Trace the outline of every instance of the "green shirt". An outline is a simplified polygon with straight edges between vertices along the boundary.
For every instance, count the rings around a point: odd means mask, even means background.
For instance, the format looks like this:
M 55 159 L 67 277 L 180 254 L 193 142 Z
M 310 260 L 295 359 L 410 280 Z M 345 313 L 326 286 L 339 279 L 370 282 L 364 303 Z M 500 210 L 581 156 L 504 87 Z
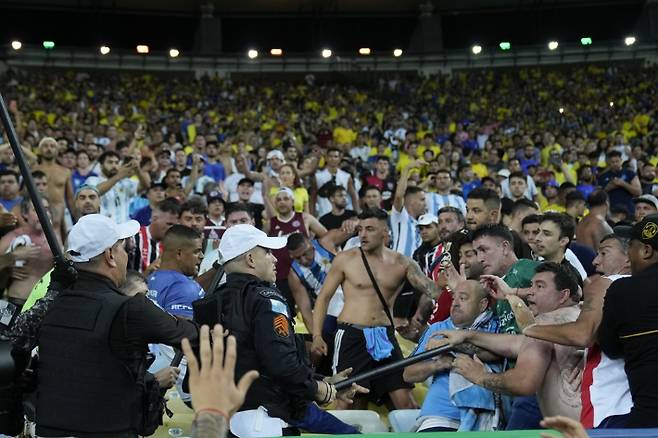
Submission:
M 521 259 L 512 265 L 503 279 L 508 286 L 512 288 L 527 288 L 531 286 L 531 282 L 536 268 L 541 262 L 527 259 Z M 494 311 L 499 318 L 500 326 L 500 333 L 516 334 L 520 333 L 515 320 L 514 314 L 508 301 L 506 300 L 497 300 Z
M 26 301 L 22 308 L 22 312 L 29 310 L 37 301 L 45 296 L 48 290 L 50 283 L 50 276 L 52 272 L 52 268 L 36 283 Z

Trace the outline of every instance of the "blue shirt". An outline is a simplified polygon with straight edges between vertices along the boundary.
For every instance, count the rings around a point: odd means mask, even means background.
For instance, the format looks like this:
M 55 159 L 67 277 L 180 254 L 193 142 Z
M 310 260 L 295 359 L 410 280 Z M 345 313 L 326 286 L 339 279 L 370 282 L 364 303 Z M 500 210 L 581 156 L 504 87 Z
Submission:
M 610 206 L 625 205 L 631 214 L 632 215 L 635 210 L 635 205 L 633 202 L 633 196 L 627 189 L 620 187 L 618 187 L 608 192 L 610 202 Z M 635 172 L 627 169 L 623 169 L 617 172 L 609 170 L 598 176 L 597 181 L 598 185 L 605 188 L 613 178 L 619 178 L 629 184 L 636 176 Z
M 132 215 L 132 219 L 137 220 L 141 226 L 149 226 L 151 222 L 152 210 L 149 204 L 146 207 L 142 208 Z
M 18 196 L 12 200 L 8 200 L 3 198 L 0 198 L 0 202 L 6 210 L 7 212 L 11 212 L 14 206 L 19 205 L 23 198 L 22 196 Z
M 454 405 L 450 399 L 449 388 L 449 372 L 444 372 L 436 374 L 432 378 L 432 383 L 422 405 L 420 413 L 420 417 L 427 416 L 437 416 L 460 420 L 460 410 Z M 456 329 L 451 318 L 445 320 L 431 325 L 425 332 L 419 341 L 418 346 L 413 355 L 426 351 L 428 341 L 433 333 L 443 330 L 452 330 Z
M 431 385 L 421 408 L 420 417 L 427 416 L 438 416 L 458 420 L 461 418 L 460 411 L 453 403 L 450 399 L 449 382 L 449 372 L 442 372 L 433 376 Z M 433 333 L 443 330 L 455 330 L 456 326 L 453 323 L 451 317 L 446 320 L 432 324 L 423 334 L 416 349 L 411 355 L 415 355 L 426 351 L 428 341 Z M 476 330 L 487 332 L 498 332 L 499 324 L 496 317 L 492 317 L 487 319 L 480 315 L 481 323 L 474 323 L 478 327 Z
M 204 296 L 204 291 L 198 283 L 178 271 L 166 270 L 159 270 L 152 274 L 148 279 L 148 297 L 155 303 L 166 311 L 173 315 L 191 319 L 193 315 L 192 302 Z
M 84 176 L 79 173 L 78 169 L 74 169 L 71 175 L 72 185 L 74 194 L 76 191 L 77 193 L 78 188 L 84 184 L 87 179 L 88 178 L 92 176 L 98 176 L 96 173 L 92 172 Z

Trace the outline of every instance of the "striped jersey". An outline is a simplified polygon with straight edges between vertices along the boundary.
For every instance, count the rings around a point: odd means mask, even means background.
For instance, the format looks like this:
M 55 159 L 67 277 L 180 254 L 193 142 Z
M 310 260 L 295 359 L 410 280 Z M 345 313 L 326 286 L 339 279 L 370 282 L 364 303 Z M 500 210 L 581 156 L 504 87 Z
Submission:
M 421 238 L 417 226 L 417 220 L 411 217 L 404 206 L 400 213 L 393 206 L 390 217 L 392 236 L 392 249 L 406 256 L 411 258 L 414 252 L 421 245 Z
M 160 255 L 162 251 L 162 246 L 161 242 L 157 242 L 151 235 L 150 230 L 148 226 L 142 226 L 137 234 L 132 239 L 131 243 L 132 247 L 129 251 L 129 256 L 128 269 L 130 269 L 143 273 L 149 265 L 155 261 Z
M 442 195 L 437 193 L 432 193 L 428 192 L 426 194 L 427 212 L 438 216 L 438 212 L 442 207 L 451 206 L 457 208 L 466 216 L 466 204 L 463 197 L 455 194 Z

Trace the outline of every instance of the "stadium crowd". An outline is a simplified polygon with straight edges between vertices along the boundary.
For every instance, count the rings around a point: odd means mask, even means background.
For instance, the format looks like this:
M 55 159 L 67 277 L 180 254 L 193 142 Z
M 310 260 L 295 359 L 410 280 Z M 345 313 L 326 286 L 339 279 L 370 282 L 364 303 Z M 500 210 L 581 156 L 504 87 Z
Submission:
M 274 320 L 271 348 L 277 349 L 277 337 L 287 337 L 297 313 L 295 332 L 305 333 L 307 356 L 319 374 L 333 375 L 350 368 L 353 375 L 432 349 L 447 346 L 449 351 L 387 375 L 360 382 L 354 399 L 333 395 L 330 388 L 315 401 L 335 401 L 335 409 L 367 409 L 379 403 L 392 411 L 413 408 L 413 431 L 539 429 L 542 418 L 558 416 L 580 421 L 584 427 L 658 427 L 655 367 L 658 357 L 658 179 L 655 174 L 658 163 L 658 68 L 616 64 L 462 71 L 423 77 L 391 76 L 361 85 L 326 84 L 311 74 L 297 82 L 178 77 L 131 73 L 9 71 L 0 80 L 31 173 L 59 240 L 73 261 L 83 265 L 110 248 L 129 271 L 121 273 L 108 257 L 108 272 L 123 279 L 110 288 L 133 298 L 122 312 L 140 335 L 109 328 L 112 354 L 129 363 L 132 357 L 122 342 L 148 345 L 152 358 L 149 368 L 160 388 L 176 387 L 185 402 L 191 400 L 184 383 L 186 361 L 174 362 L 183 337 L 198 343 L 192 303 L 214 292 L 209 288 L 224 263 L 230 284 L 236 264 L 219 252 L 224 234 L 233 227 L 251 225 L 273 237 L 288 237 L 285 248 L 270 247 L 276 260 L 276 286 L 282 301 L 270 298 Z M 38 344 L 45 359 L 57 357 L 57 318 L 65 318 L 65 309 L 47 310 L 54 301 L 48 284 L 61 278 L 8 142 L 0 145 L 0 266 L 6 299 L 26 314 L 44 313 L 47 330 L 41 334 L 19 330 L 14 343 L 27 351 Z M 57 437 L 59 411 L 44 409 L 39 433 L 39 407 L 60 399 L 45 395 L 37 404 L 37 434 Z M 79 240 L 93 239 L 116 226 L 117 238 L 95 252 Z M 308 424 L 264 404 L 272 416 L 309 431 Z M 151 302 L 176 318 L 174 322 L 161 320 Z M 65 390 L 60 382 L 43 379 L 49 391 Z M 147 314 L 146 323 L 135 324 L 136 314 Z M 255 409 L 248 392 L 244 409 Z M 221 408 L 220 417 L 238 408 Z

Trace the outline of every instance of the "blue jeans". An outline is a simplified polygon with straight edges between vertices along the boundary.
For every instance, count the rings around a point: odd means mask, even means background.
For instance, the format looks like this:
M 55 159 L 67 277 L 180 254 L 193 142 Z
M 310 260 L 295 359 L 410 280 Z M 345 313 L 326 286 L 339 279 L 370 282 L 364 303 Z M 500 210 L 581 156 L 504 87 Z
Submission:
M 289 422 L 290 425 L 309 432 L 327 434 L 360 434 L 359 430 L 354 427 L 343 422 L 329 413 L 321 409 L 315 403 L 309 403 L 304 417 L 301 421 Z
M 539 408 L 537 399 L 535 395 L 530 396 L 519 396 L 515 398 L 512 405 L 512 409 L 510 417 L 507 423 L 506 430 L 520 430 L 541 429 L 540 423 L 543 417 Z

